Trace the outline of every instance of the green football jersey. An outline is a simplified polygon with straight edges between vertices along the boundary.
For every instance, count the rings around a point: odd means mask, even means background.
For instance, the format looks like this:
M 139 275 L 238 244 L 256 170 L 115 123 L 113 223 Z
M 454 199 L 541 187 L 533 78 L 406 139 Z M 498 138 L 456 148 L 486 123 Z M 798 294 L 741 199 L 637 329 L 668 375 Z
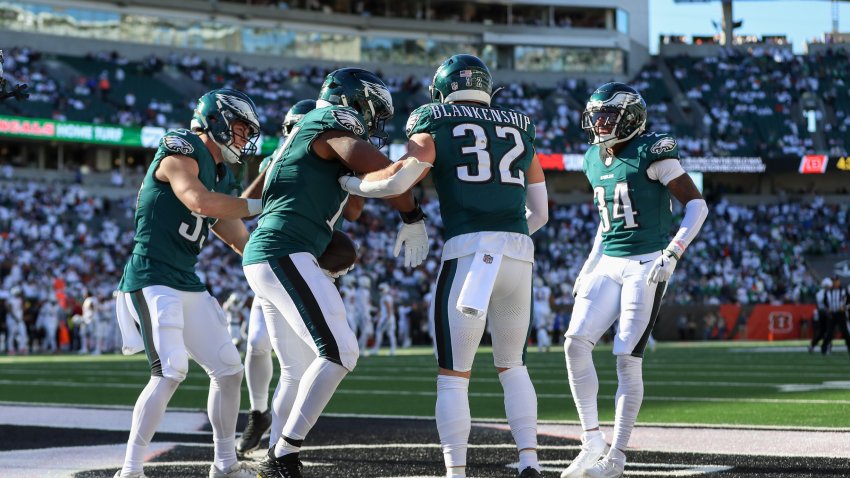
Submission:
M 197 161 L 199 169 L 198 178 L 208 190 L 229 194 L 239 187 L 230 169 L 223 164 L 216 165 L 215 160 L 200 138 L 190 131 L 183 129 L 170 132 L 165 135 L 145 176 L 137 197 L 135 216 L 135 244 L 119 285 L 119 291 L 131 292 L 153 285 L 162 285 L 185 291 L 202 291 L 206 288 L 194 271 L 197 257 L 208 235 L 208 229 L 216 220 L 191 212 L 175 195 L 170 185 L 155 178 L 155 173 L 164 157 L 175 155 L 187 156 Z
M 610 256 L 621 257 L 648 253 L 664 249 L 669 242 L 672 222 L 671 197 L 668 189 L 658 181 L 649 179 L 647 169 L 654 162 L 665 159 L 678 159 L 678 147 L 675 139 L 665 134 L 657 133 L 644 133 L 631 140 L 617 156 L 610 157 L 597 145 L 591 146 L 585 155 L 583 169 L 593 189 L 594 201 L 599 210 L 602 230 L 603 253 Z
M 446 240 L 462 234 L 489 231 L 529 234 L 525 215 L 527 182 L 526 173 L 534 156 L 535 125 L 527 115 L 497 106 L 488 107 L 471 104 L 445 104 L 433 103 L 419 107 L 410 115 L 406 128 L 407 137 L 420 133 L 429 133 L 435 142 L 436 158 L 431 174 L 440 200 L 440 209 Z
M 338 177 L 350 171 L 340 162 L 322 159 L 313 152 L 311 145 L 316 138 L 328 130 L 337 130 L 350 132 L 367 141 L 367 130 L 364 119 L 352 108 L 338 106 L 329 106 L 308 112 L 289 135 L 280 155 L 275 156 L 268 168 L 262 195 L 263 211 L 244 251 L 243 264 L 248 265 L 299 252 L 308 252 L 318 258 L 329 243 L 334 226 L 340 218 L 348 194 L 338 184 Z

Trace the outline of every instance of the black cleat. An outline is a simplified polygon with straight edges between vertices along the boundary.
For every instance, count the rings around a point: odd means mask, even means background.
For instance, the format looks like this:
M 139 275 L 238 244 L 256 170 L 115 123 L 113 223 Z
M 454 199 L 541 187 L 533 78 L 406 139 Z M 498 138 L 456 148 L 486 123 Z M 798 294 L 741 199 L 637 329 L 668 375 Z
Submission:
M 258 471 L 257 478 L 302 478 L 301 471 L 303 467 L 298 453 L 288 454 L 278 458 L 274 454 L 274 449 L 270 449 L 266 457 L 261 461 L 257 467 Z
M 524 469 L 520 474 L 520 478 L 542 478 L 542 474 L 537 470 L 530 466 Z
M 260 412 L 256 410 L 249 411 L 248 422 L 237 445 L 237 453 L 244 454 L 255 450 L 259 448 L 261 437 L 270 430 L 272 420 L 271 411 Z

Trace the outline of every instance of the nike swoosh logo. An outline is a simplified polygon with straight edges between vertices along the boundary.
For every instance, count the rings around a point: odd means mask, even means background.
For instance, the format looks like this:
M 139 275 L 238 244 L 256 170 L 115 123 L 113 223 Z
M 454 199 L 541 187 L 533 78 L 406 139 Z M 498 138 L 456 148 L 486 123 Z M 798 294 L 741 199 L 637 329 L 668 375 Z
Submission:
M 645 261 L 639 261 L 640 263 L 640 265 L 644 265 L 648 263 L 653 262 L 653 260 L 649 260 Z

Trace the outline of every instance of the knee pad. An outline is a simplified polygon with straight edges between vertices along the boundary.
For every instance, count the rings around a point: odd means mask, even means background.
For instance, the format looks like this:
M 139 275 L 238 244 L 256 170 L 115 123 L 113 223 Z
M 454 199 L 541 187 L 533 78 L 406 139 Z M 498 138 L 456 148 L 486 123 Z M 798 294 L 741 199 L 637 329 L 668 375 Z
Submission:
M 188 359 L 188 354 L 184 349 L 179 349 L 173 351 L 169 356 L 161 358 L 162 360 L 162 376 L 178 383 L 184 381 L 187 375 L 189 366 Z
M 347 369 L 350 372 L 352 372 L 356 366 L 359 358 L 359 347 L 356 346 L 345 351 L 340 351 L 340 357 L 341 363 L 340 365 Z
M 226 375 L 210 376 L 211 381 L 217 385 L 221 390 L 240 389 L 244 374 L 244 373 L 241 369 L 239 372 L 232 374 Z
M 580 337 L 567 336 L 564 343 L 564 349 L 568 367 L 573 363 L 577 364 L 587 362 L 592 362 L 592 356 L 593 344 L 589 341 Z
M 222 345 L 218 352 L 220 363 L 220 368 L 213 370 L 208 375 L 220 378 L 240 373 L 243 369 L 241 358 L 237 349 L 230 341 Z
M 271 342 L 268 333 L 263 334 L 256 334 L 248 339 L 247 353 L 253 355 L 263 355 L 270 354 L 272 350 Z

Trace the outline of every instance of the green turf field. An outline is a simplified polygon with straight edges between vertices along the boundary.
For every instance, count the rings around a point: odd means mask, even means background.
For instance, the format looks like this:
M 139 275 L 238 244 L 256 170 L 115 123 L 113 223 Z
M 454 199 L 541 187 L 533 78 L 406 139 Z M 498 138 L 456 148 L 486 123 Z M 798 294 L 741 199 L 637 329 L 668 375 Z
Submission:
M 773 344 L 749 343 L 709 343 L 661 344 L 655 352 L 647 352 L 644 366 L 645 398 L 639 417 L 639 423 L 757 425 L 807 427 L 850 427 L 850 359 L 841 346 L 830 357 L 806 353 L 802 342 L 784 342 Z M 0 358 L 0 402 L 52 403 L 131 406 L 150 375 L 143 353 L 133 357 L 109 356 L 41 356 Z M 345 379 L 327 411 L 339 413 L 434 416 L 436 364 L 430 349 L 416 348 L 397 356 L 362 357 L 355 372 Z M 569 390 L 562 351 L 556 347 L 548 354 L 529 349 L 527 364 L 539 398 L 539 418 L 553 420 L 578 420 Z M 489 350 L 483 349 L 476 359 L 470 391 L 473 418 L 504 418 L 502 393 Z M 616 392 L 615 360 L 608 347 L 600 346 L 594 354 L 600 381 L 600 411 L 603 422 L 613 420 L 613 397 Z M 208 379 L 200 368 L 193 364 L 189 376 L 171 401 L 172 406 L 201 409 L 206 406 Z M 242 405 L 247 409 L 248 399 L 244 392 Z

